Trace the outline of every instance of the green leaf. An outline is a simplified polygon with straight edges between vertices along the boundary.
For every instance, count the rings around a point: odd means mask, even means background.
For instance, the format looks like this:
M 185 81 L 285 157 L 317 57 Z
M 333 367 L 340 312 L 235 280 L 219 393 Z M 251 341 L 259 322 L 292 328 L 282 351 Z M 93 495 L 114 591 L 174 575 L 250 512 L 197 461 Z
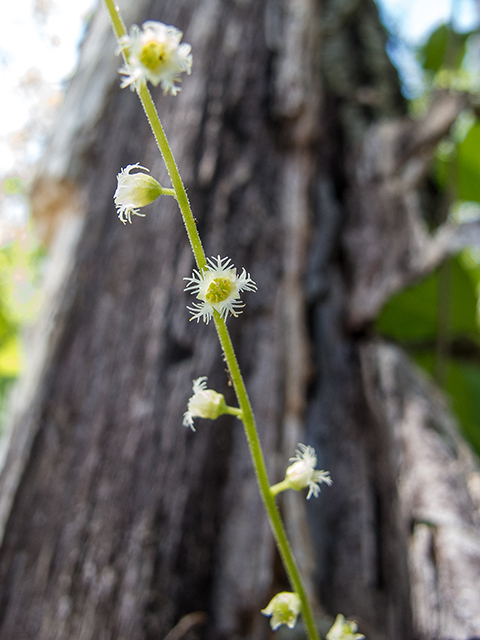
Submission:
M 480 122 L 472 126 L 463 141 L 459 142 L 457 148 L 457 169 L 458 173 L 457 196 L 460 200 L 480 202 Z
M 437 332 L 438 304 L 438 272 L 435 272 L 419 283 L 399 293 L 386 304 L 376 324 L 377 330 L 382 334 L 404 343 L 431 340 L 435 339 Z M 477 321 L 477 296 L 475 280 L 460 258 L 450 260 L 450 280 L 449 329 L 452 337 L 466 335 L 480 342 L 480 334 Z
M 434 337 L 436 333 L 436 324 L 438 300 L 437 283 L 436 275 L 431 275 L 420 283 L 401 292 L 388 301 L 381 313 L 376 326 L 377 330 L 382 334 L 402 342 L 416 341 Z
M 0 377 L 11 378 L 15 378 L 19 374 L 21 367 L 21 362 L 18 336 L 14 335 L 11 339 L 2 344 L 0 348 Z
M 438 297 L 439 277 L 437 271 L 418 284 L 402 292 L 390 300 L 383 310 L 377 323 L 377 328 L 382 334 L 401 342 L 410 350 L 416 362 L 433 377 L 435 366 L 435 344 L 437 333 Z M 477 316 L 477 291 L 480 274 L 480 266 L 472 261 L 468 262 L 468 255 L 462 255 L 450 261 L 449 266 L 450 270 L 448 282 L 449 310 L 449 339 L 468 337 L 480 345 L 480 333 Z M 452 409 L 456 414 L 465 434 L 480 455 L 480 366 L 470 362 L 466 363 L 458 359 L 448 358 L 444 390 L 450 397 Z
M 459 422 L 464 434 L 480 456 L 480 366 L 473 364 L 467 364 L 454 359 L 449 359 L 445 386 L 444 390 L 450 402 L 451 407 Z M 419 366 L 433 376 L 435 364 L 435 356 L 433 350 L 421 353 L 415 354 L 414 359 Z
M 463 430 L 465 434 L 480 456 L 480 366 L 462 363 L 457 361 L 451 360 L 449 364 L 446 385 L 446 391 L 450 396 L 452 408 L 458 417 Z
M 466 41 L 472 32 L 463 33 L 459 33 L 453 30 L 447 24 L 441 24 L 431 35 L 427 42 L 419 51 L 419 59 L 424 69 L 436 73 L 442 69 L 458 70 L 461 66 L 465 55 L 466 45 Z
M 5 195 L 22 194 L 26 192 L 26 187 L 23 179 L 17 176 L 13 176 L 5 178 L 3 182 L 2 189 Z

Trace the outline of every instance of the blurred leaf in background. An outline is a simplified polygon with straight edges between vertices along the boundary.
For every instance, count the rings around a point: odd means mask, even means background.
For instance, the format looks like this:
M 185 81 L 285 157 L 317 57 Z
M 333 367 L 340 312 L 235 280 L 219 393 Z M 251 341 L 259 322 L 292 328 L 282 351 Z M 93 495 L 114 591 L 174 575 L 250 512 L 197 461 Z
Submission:
M 18 376 L 22 368 L 24 360 L 22 334 L 23 328 L 37 316 L 41 296 L 38 286 L 44 252 L 34 235 L 30 224 L 22 229 L 17 229 L 14 237 L 5 242 L 0 248 L 0 430 L 5 416 L 6 402 L 11 384 Z
M 440 382 L 450 399 L 451 404 L 460 421 L 465 433 L 480 455 L 480 330 L 478 320 L 478 288 L 480 280 L 480 264 L 473 262 L 467 252 L 449 262 L 448 305 L 446 312 L 448 323 L 445 352 L 439 353 L 438 346 L 440 274 L 438 270 L 418 284 L 402 292 L 390 300 L 384 308 L 376 326 L 378 333 L 398 342 L 409 352 L 419 365 L 435 378 L 438 370 L 438 359 L 443 357 L 445 374 Z
M 421 282 L 398 294 L 386 304 L 375 326 L 380 334 L 401 344 L 417 362 L 445 391 L 467 437 L 480 455 L 480 336 L 479 313 L 480 277 L 480 250 L 472 248 L 451 260 Z M 440 89 L 467 92 L 469 105 L 460 116 L 448 136 L 439 144 L 430 178 L 438 195 L 439 210 L 428 215 L 429 225 L 434 220 L 433 228 L 448 219 L 459 222 L 480 218 L 480 37 L 478 28 L 460 32 L 449 23 L 438 26 L 417 50 L 416 56 L 423 69 L 423 92 L 412 101 L 412 110 L 417 113 L 426 107 L 433 91 Z
M 74 72 L 79 58 L 80 47 L 88 22 L 98 0 L 77 0 L 73 3 L 56 0 L 18 0 L 14 2 L 0 2 L 0 77 L 2 89 L 0 128 L 0 430 L 3 423 L 7 393 L 25 363 L 22 338 L 25 327 L 32 322 L 40 305 L 39 283 L 44 253 L 35 237 L 30 212 L 28 192 L 36 171 L 36 165 L 43 153 L 62 101 L 66 84 Z
M 419 48 L 418 56 L 423 68 L 427 71 L 431 71 L 437 73 L 443 69 L 447 69 L 458 71 L 461 67 L 465 56 L 467 40 L 474 32 L 458 33 L 451 26 L 446 24 L 442 24 L 433 32 L 425 44 Z
M 480 123 L 477 119 L 463 140 L 458 142 L 456 146 L 457 164 L 457 198 L 464 201 L 472 201 L 480 203 Z

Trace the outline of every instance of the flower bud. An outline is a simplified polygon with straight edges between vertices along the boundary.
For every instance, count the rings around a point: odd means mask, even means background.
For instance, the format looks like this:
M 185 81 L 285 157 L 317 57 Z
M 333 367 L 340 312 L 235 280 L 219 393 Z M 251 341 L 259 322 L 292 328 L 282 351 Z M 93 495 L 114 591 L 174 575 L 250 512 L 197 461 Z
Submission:
M 298 460 L 288 467 L 286 471 L 286 478 L 290 485 L 291 489 L 299 491 L 308 486 L 312 479 L 314 470 L 308 462 L 304 460 Z
M 193 394 L 188 401 L 187 412 L 184 413 L 183 424 L 195 431 L 193 420 L 196 417 L 213 419 L 217 419 L 221 415 L 228 412 L 228 408 L 223 395 L 218 393 L 211 389 L 207 389 L 207 378 L 204 376 L 197 379 L 193 382 Z
M 144 173 L 140 173 L 131 174 L 132 169 L 136 168 L 149 171 L 137 163 L 134 165 L 129 165 L 120 172 L 117 176 L 117 188 L 114 195 L 114 201 L 117 208 L 119 218 L 125 224 L 127 221 L 131 223 L 131 216 L 135 215 L 144 216 L 137 210 L 151 203 L 158 198 L 164 191 L 160 184 L 152 177 Z
M 271 617 L 270 624 L 272 630 L 275 630 L 283 624 L 287 625 L 290 629 L 294 628 L 301 610 L 301 602 L 299 597 L 296 593 L 288 592 L 281 592 L 274 596 L 266 608 L 261 611 L 262 614 Z
M 309 488 L 307 498 L 308 500 L 313 494 L 316 498 L 320 492 L 319 484 L 324 483 L 328 485 L 332 484 L 329 472 L 315 469 L 317 463 L 317 459 L 314 448 L 303 444 L 299 444 L 295 457 L 289 460 L 293 463 L 286 470 L 285 484 L 288 484 L 288 488 L 299 491 L 307 487 Z
M 342 614 L 338 614 L 334 624 L 326 635 L 326 640 L 365 640 L 365 636 L 362 634 L 356 633 L 358 627 L 355 621 L 347 621 Z

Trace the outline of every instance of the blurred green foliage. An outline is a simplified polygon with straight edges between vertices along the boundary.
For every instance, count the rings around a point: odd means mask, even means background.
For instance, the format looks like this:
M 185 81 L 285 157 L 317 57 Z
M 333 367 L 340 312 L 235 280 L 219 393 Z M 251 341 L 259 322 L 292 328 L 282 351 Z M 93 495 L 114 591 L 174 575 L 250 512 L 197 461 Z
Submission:
M 397 341 L 408 350 L 420 366 L 430 374 L 444 389 L 468 439 L 480 455 L 480 333 L 479 316 L 480 272 L 480 253 L 474 248 L 451 260 L 418 284 L 398 294 L 388 302 L 377 321 L 376 328 L 380 334 Z M 480 219 L 480 110 L 473 108 L 464 112 L 450 134 L 439 146 L 431 176 L 450 208 L 450 218 L 458 223 L 473 216 Z M 417 54 L 425 72 L 425 94 L 438 87 L 456 89 L 461 85 L 462 90 L 473 90 L 477 69 L 473 71 L 465 67 L 465 56 L 469 43 L 476 33 L 457 33 L 448 25 L 440 25 Z M 478 100 L 478 94 L 472 101 Z
M 23 365 L 22 340 L 22 329 L 36 316 L 40 302 L 40 296 L 37 285 L 44 254 L 30 227 L 18 230 L 15 238 L 0 247 L 0 429 L 3 423 L 6 401 L 12 382 L 18 377 Z
M 447 282 L 448 291 L 441 291 L 446 281 L 441 281 L 439 269 L 418 284 L 403 291 L 389 301 L 384 308 L 376 326 L 379 333 L 395 340 L 408 350 L 418 364 L 422 367 L 443 386 L 467 436 L 480 455 L 480 331 L 478 319 L 478 297 L 480 278 L 480 264 L 474 263 L 467 253 L 448 262 L 449 276 Z M 447 331 L 446 342 L 446 352 L 439 352 L 439 296 L 443 293 L 447 302 L 445 311 Z M 445 375 L 438 381 L 438 358 L 444 359 Z
M 433 32 L 423 47 L 420 48 L 418 57 L 424 69 L 436 73 L 443 69 L 459 70 L 462 64 L 465 56 L 467 41 L 472 32 L 464 33 L 459 33 L 455 31 L 448 25 L 442 24 Z
M 455 162 L 455 155 L 457 164 L 457 173 L 456 194 L 459 199 L 465 201 L 472 201 L 480 203 L 480 122 L 476 121 L 469 131 L 463 141 L 459 141 L 456 146 L 456 153 L 452 156 L 451 163 Z
M 438 322 L 439 275 L 437 270 L 417 285 L 401 292 L 386 304 L 377 323 L 378 330 L 400 342 L 409 345 L 433 344 L 436 338 Z M 480 335 L 477 316 L 477 294 L 476 277 L 480 276 L 480 265 L 475 269 L 479 272 L 473 275 L 470 268 L 467 268 L 461 256 L 450 261 L 448 326 L 450 338 L 467 337 L 480 345 Z

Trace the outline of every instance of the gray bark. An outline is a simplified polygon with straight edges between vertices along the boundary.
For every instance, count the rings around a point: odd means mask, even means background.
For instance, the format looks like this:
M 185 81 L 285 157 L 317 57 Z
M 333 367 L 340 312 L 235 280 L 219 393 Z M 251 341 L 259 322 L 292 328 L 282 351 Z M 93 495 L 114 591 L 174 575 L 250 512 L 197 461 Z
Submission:
M 220 0 L 133 2 L 125 22 L 158 19 L 181 28 L 194 50 L 194 69 L 176 99 L 152 92 L 187 188 L 208 255 L 228 255 L 238 267 L 245 266 L 258 284 L 258 294 L 248 294 L 243 315 L 228 322 L 252 399 L 272 481 L 279 481 L 298 441 L 315 445 L 320 467 L 330 469 L 335 484 L 307 505 L 299 493 L 283 495 L 280 501 L 294 549 L 323 630 L 336 612 L 355 617 L 369 640 L 464 639 L 480 634 L 478 468 L 437 394 L 397 349 L 370 339 L 368 327 L 389 295 L 428 271 L 464 242 L 465 232 L 443 227 L 433 238 L 426 232 L 415 195 L 436 141 L 447 131 L 461 107 L 461 99 L 443 95 L 434 105 L 427 129 L 406 119 L 396 75 L 385 53 L 386 40 L 374 5 L 367 0 L 340 1 Z M 189 323 L 182 278 L 190 275 L 194 262 L 174 200 L 162 197 L 126 228 L 116 219 L 112 197 L 119 168 L 138 161 L 165 185 L 169 183 L 136 96 L 120 89 L 107 15 L 101 6 L 90 26 L 80 68 L 69 89 L 63 113 L 33 194 L 37 216 L 52 242 L 50 303 L 33 339 L 31 366 L 18 395 L 0 490 L 0 635 L 9 639 L 91 639 L 267 638 L 269 622 L 258 613 L 275 591 L 288 588 L 261 505 L 241 425 L 229 417 L 199 422 L 195 435 L 181 425 L 192 379 L 207 374 L 210 385 L 234 401 L 213 327 Z

